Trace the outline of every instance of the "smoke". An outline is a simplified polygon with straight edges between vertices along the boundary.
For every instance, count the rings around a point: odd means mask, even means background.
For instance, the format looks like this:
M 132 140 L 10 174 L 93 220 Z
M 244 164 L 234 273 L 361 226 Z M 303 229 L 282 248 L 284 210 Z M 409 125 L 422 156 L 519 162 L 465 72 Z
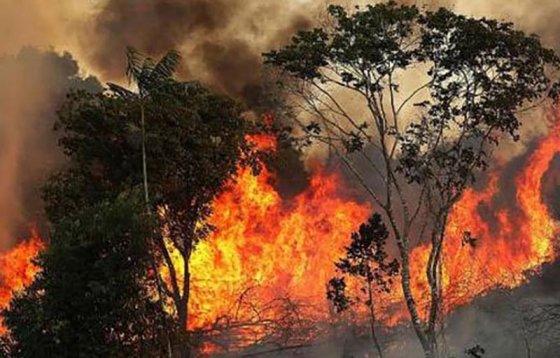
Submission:
M 512 22 L 521 29 L 530 33 L 538 34 L 546 45 L 556 48 L 560 48 L 559 37 L 560 24 L 556 18 L 560 10 L 560 3 L 555 0 L 547 0 L 539 1 L 537 6 L 534 1 L 524 0 L 505 1 L 505 0 L 492 1 L 480 0 L 455 0 L 453 3 L 453 8 L 459 12 L 481 17 L 483 16 L 496 18 L 505 21 Z
M 292 0 L 283 2 L 270 0 L 98 0 L 80 2 L 61 0 L 54 6 L 39 0 L 0 0 L 4 4 L 0 20 L 1 52 L 15 53 L 24 45 L 46 47 L 51 46 L 60 51 L 70 51 L 79 62 L 81 68 L 93 73 L 104 81 L 116 81 L 124 77 L 124 49 L 130 45 L 156 58 L 171 49 L 180 50 L 184 56 L 181 74 L 184 78 L 201 80 L 219 90 L 243 100 L 253 107 L 263 103 L 262 53 L 286 43 L 296 31 L 320 24 L 324 21 L 326 4 L 339 3 L 349 6 L 379 2 L 366 0 Z M 537 7 L 532 0 L 507 1 L 503 0 L 401 0 L 401 2 L 431 9 L 444 5 L 467 15 L 492 17 L 515 22 L 518 27 L 528 32 L 540 35 L 546 45 L 559 48 L 558 36 L 560 27 L 553 18 L 560 8 L 560 3 L 553 0 L 540 1 Z
M 41 209 L 37 188 L 49 172 L 63 163 L 52 128 L 55 112 L 68 89 L 77 87 L 99 90 L 99 83 L 93 78 L 83 79 L 83 70 L 92 73 L 104 81 L 121 80 L 125 70 L 124 53 L 126 46 L 133 46 L 155 58 L 171 49 L 180 50 L 184 58 L 180 75 L 187 79 L 197 79 L 223 92 L 245 101 L 250 107 L 257 107 L 270 100 L 262 70 L 262 53 L 287 43 L 296 30 L 313 27 L 323 21 L 325 3 L 365 4 L 373 1 L 294 0 L 288 1 L 262 0 L 108 0 L 46 2 L 42 0 L 0 0 L 0 92 L 0 249 L 6 249 L 31 221 L 38 220 Z M 539 35 L 545 45 L 560 50 L 560 23 L 555 18 L 560 12 L 560 2 L 556 0 L 535 1 L 531 0 L 404 0 L 400 2 L 433 9 L 444 5 L 466 15 L 491 17 L 514 22 L 519 29 Z M 512 338 L 498 340 L 508 323 L 499 315 L 471 306 L 458 314 L 449 330 L 458 332 L 453 341 L 459 357 L 462 349 L 482 338 L 492 357 L 498 348 L 516 355 L 523 348 L 521 340 Z M 529 115 L 522 133 L 523 143 L 503 146 L 499 154 L 504 161 L 525 152 L 534 138 L 546 132 L 548 127 L 543 112 L 536 111 Z M 547 199 L 553 207 L 559 185 L 558 174 L 548 173 Z M 411 334 L 409 348 L 399 347 L 394 356 L 411 356 L 418 353 L 417 340 Z M 549 275 L 546 287 L 555 289 L 545 295 L 558 295 L 557 281 Z M 522 162 L 508 164 L 508 173 L 514 173 Z M 52 50 L 22 49 L 26 45 Z M 507 194 L 498 206 L 515 197 Z M 493 308 L 497 307 L 490 298 L 486 301 Z M 294 187 L 294 183 L 288 183 L 285 192 Z M 560 216 L 560 207 L 553 210 Z
M 261 53 L 285 44 L 296 31 L 322 23 L 327 3 L 339 3 L 349 6 L 371 4 L 379 1 L 359 0 L 292 0 L 283 2 L 270 0 L 102 0 L 83 1 L 59 0 L 55 5 L 39 0 L 0 0 L 3 10 L 0 14 L 0 53 L 17 53 L 22 46 L 54 47 L 57 51 L 70 51 L 79 62 L 81 68 L 94 73 L 104 81 L 117 80 L 124 75 L 124 49 L 129 45 L 156 57 L 171 49 L 181 50 L 184 56 L 183 75 L 188 78 L 201 80 L 228 94 L 251 100 L 260 85 Z M 560 9 L 560 2 L 553 0 L 543 0 L 536 7 L 533 0 L 401 0 L 399 2 L 432 9 L 443 5 L 466 15 L 492 17 L 512 22 L 525 31 L 538 34 L 546 45 L 559 48 L 560 24 L 554 18 Z
M 80 52 L 76 35 L 83 22 L 91 13 L 97 0 L 87 1 L 61 0 L 54 2 L 48 2 L 41 0 L 0 0 L 0 49 L 0 56 L 7 54 L 15 55 L 24 47 L 32 46 L 46 49 L 52 47 L 60 52 L 69 51 L 76 57 Z
M 454 0 L 449 2 L 453 10 L 468 15 L 478 17 L 489 17 L 504 21 L 513 22 L 517 28 L 527 33 L 538 35 L 544 46 L 555 49 L 560 54 L 560 23 L 555 19 L 560 12 L 560 2 L 555 0 L 544 0 L 537 3 L 529 0 L 516 0 L 512 1 L 500 0 L 487 1 L 483 0 Z M 547 133 L 549 129 L 547 118 L 547 109 L 542 106 L 525 114 L 520 131 L 521 137 L 521 142 L 515 143 L 504 141 L 497 155 L 500 159 L 505 160 L 521 154 L 528 149 L 535 138 L 539 137 Z
M 250 0 L 165 0 L 149 1 L 127 0 L 110 0 L 100 7 L 91 21 L 86 22 L 80 37 L 84 58 L 105 78 L 122 78 L 124 67 L 124 53 L 126 46 L 132 46 L 154 57 L 160 56 L 170 49 L 180 50 L 184 57 L 182 76 L 204 82 L 223 92 L 249 102 L 256 102 L 260 86 L 261 53 L 286 41 L 297 30 L 308 26 L 310 21 L 298 1 L 290 3 L 285 2 Z
M 24 48 L 15 56 L 5 56 L 0 58 L 0 213 L 0 248 L 4 249 L 13 243 L 30 222 L 38 222 L 41 210 L 38 188 L 49 172 L 62 163 L 62 156 L 56 148 L 56 138 L 52 129 L 55 111 L 70 88 L 82 88 L 90 90 L 99 90 L 100 86 L 94 78 L 81 79 L 78 75 L 78 65 L 68 52 L 60 55 L 51 51 L 41 51 L 31 48 Z

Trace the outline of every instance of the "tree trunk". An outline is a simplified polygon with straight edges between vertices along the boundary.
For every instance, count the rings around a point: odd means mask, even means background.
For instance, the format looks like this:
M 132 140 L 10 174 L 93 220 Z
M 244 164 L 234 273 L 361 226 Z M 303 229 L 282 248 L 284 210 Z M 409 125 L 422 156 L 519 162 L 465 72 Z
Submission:
M 410 285 L 410 271 L 408 251 L 405 252 L 406 248 L 401 248 L 402 267 L 401 270 L 401 283 L 405 300 L 411 319 L 412 325 L 424 351 L 425 357 L 428 358 L 436 358 L 434 347 L 430 340 L 418 313 L 416 302 L 415 302 Z M 398 245 L 402 247 L 402 244 Z
M 144 196 L 146 209 L 148 216 L 152 215 L 151 207 L 149 199 L 148 179 L 147 172 L 146 140 L 145 121 L 145 114 L 144 105 L 141 101 L 140 105 L 141 115 L 142 148 L 142 157 L 143 179 Z M 151 262 L 153 267 L 157 285 L 159 297 L 159 301 L 161 306 L 162 314 L 164 311 L 162 296 L 163 298 L 159 276 L 155 262 Z M 166 346 L 167 354 L 168 358 L 172 358 L 173 354 L 171 343 L 169 336 L 169 332 L 165 332 L 166 340 Z
M 165 309 L 163 300 L 162 283 L 160 279 L 159 273 L 157 271 L 157 265 L 152 257 L 152 268 L 154 272 L 156 280 L 157 290 L 159 299 L 158 299 L 160 306 L 161 311 L 164 316 L 163 317 L 167 331 L 165 332 L 166 342 L 167 357 L 172 358 L 173 354 L 173 351 L 170 337 L 169 336 L 169 330 L 167 326 L 167 320 L 165 316 Z
M 430 307 L 426 332 L 428 340 L 433 356 L 437 356 L 438 348 L 437 334 L 436 331 L 438 321 L 441 315 L 441 311 L 443 296 L 441 277 L 442 265 L 442 253 L 445 230 L 447 222 L 447 213 L 444 212 L 442 216 L 438 215 L 436 224 L 433 230 L 432 237 L 432 246 L 426 270 L 427 279 L 430 289 Z
M 190 358 L 191 348 L 189 340 L 189 336 L 188 331 L 186 327 L 187 321 L 187 309 L 186 305 L 178 311 L 178 321 L 180 332 L 182 332 L 180 340 L 180 346 L 179 350 L 181 358 Z
M 371 283 L 368 279 L 368 289 L 370 316 L 370 324 L 372 339 L 378 353 L 379 358 L 383 358 L 382 350 L 376 334 L 375 327 L 375 321 L 376 323 L 374 305 L 373 299 L 373 295 L 372 290 Z
M 141 120 L 142 142 L 142 160 L 143 178 L 144 196 L 147 209 L 149 214 L 151 214 L 151 208 L 149 202 L 148 178 L 147 173 L 147 166 L 146 145 L 146 141 L 145 120 L 145 116 L 144 105 L 142 104 L 140 105 L 141 111 Z
M 181 342 L 180 354 L 181 358 L 189 358 L 191 354 L 191 345 L 188 328 L 188 306 L 190 294 L 190 267 L 189 263 L 190 259 L 190 253 L 188 253 L 183 256 L 184 262 L 183 292 L 182 297 L 177 308 L 178 312 L 178 321 L 180 332 L 183 332 Z

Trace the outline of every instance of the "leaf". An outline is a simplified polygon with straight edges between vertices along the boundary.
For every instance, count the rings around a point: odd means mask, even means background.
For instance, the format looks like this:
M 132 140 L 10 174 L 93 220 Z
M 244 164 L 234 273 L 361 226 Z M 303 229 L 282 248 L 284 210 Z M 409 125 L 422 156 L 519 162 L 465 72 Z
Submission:
M 130 82 L 137 82 L 141 75 L 144 62 L 145 58 L 139 51 L 132 47 L 127 47 L 126 52 L 127 65 L 126 68 L 126 75 Z
M 112 91 L 119 96 L 125 99 L 130 100 L 131 100 L 137 97 L 137 94 L 123 87 L 113 83 L 107 83 L 107 85 L 111 91 Z
M 175 72 L 180 63 L 181 59 L 180 53 L 174 50 L 171 50 L 155 65 L 152 72 L 152 76 L 156 76 L 159 79 L 167 79 L 171 77 Z

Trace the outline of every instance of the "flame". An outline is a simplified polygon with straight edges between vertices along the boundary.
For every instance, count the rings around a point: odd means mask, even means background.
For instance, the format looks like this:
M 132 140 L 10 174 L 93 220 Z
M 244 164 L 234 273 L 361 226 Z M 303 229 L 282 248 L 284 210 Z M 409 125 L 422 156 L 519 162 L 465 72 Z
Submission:
M 275 149 L 277 145 L 277 141 L 276 137 L 266 134 L 254 134 L 248 135 L 246 137 L 247 142 L 248 142 L 254 146 L 256 150 L 263 151 L 270 151 Z
M 32 282 L 39 269 L 32 261 L 44 247 L 43 241 L 36 230 L 32 230 L 31 235 L 29 239 L 20 243 L 10 250 L 0 254 L 0 310 L 7 308 L 12 298 L 16 292 L 21 290 Z M 0 334 L 4 334 L 7 330 L 0 321 Z
M 272 175 L 266 168 L 257 176 L 253 176 L 248 169 L 240 169 L 238 180 L 214 202 L 211 223 L 217 228 L 209 239 L 199 245 L 192 257 L 192 287 L 189 327 L 194 328 L 210 327 L 231 312 L 246 288 L 259 288 L 255 299 L 262 304 L 281 296 L 295 297 L 314 306 L 314 317 L 328 317 L 329 311 L 325 296 L 325 283 L 334 273 L 334 262 L 339 257 L 351 234 L 371 213 L 370 205 L 352 200 L 339 176 L 319 170 L 313 172 L 310 187 L 293 199 L 284 200 L 271 184 Z M 482 206 L 492 207 L 492 201 L 500 192 L 499 171 L 490 173 L 487 186 L 481 190 L 467 189 L 450 214 L 446 230 L 442 274 L 444 298 L 444 311 L 448 312 L 497 287 L 512 288 L 522 284 L 545 263 L 555 260 L 554 241 L 558 232 L 558 226 L 543 201 L 541 181 L 555 155 L 560 153 L 560 124 L 556 124 L 530 155 L 525 166 L 516 176 L 516 205 L 497 210 L 492 220 L 480 214 Z M 419 245 L 411 251 L 412 291 L 421 308 L 427 308 L 428 300 L 425 267 L 429 254 L 429 245 Z M 401 290 L 397 282 L 392 292 L 378 299 L 384 304 L 378 306 L 379 316 L 387 325 L 394 325 L 409 317 L 403 305 Z M 255 140 L 261 147 L 270 148 L 276 143 L 263 137 Z M 477 241 L 473 245 L 466 243 L 464 239 L 466 230 Z
M 240 168 L 236 179 L 214 203 L 210 222 L 216 229 L 209 238 L 198 245 L 191 259 L 192 274 L 189 328 L 206 329 L 241 309 L 240 297 L 247 296 L 264 307 L 268 315 L 280 315 L 285 306 L 270 303 L 281 297 L 290 297 L 313 308 L 305 312 L 311 320 L 328 319 L 329 307 L 325 298 L 325 283 L 334 273 L 334 262 L 339 258 L 352 233 L 370 214 L 372 209 L 369 204 L 355 200 L 340 176 L 320 169 L 314 171 L 307 189 L 291 199 L 282 198 L 272 184 L 275 176 L 264 167 L 256 177 L 249 168 Z M 499 171 L 491 172 L 487 186 L 480 190 L 468 189 L 453 209 L 448 220 L 442 270 L 445 313 L 497 287 L 512 288 L 521 285 L 544 264 L 555 259 L 554 246 L 559 227 L 543 201 L 541 181 L 554 157 L 560 152 L 560 120 L 531 153 L 525 166 L 515 177 L 515 206 L 494 210 L 492 220 L 480 213 L 482 207 L 492 208 L 493 199 L 500 193 Z M 15 292 L 28 285 L 39 270 L 31 261 L 45 245 L 34 231 L 30 238 L 0 256 L 0 309 L 7 307 Z M 428 245 L 420 245 L 411 251 L 412 291 L 421 306 L 427 303 L 427 286 L 424 270 L 429 253 Z M 378 316 L 389 326 L 408 318 L 397 283 L 391 293 L 379 298 Z M 272 150 L 276 145 L 276 139 L 255 134 L 248 139 L 260 150 Z M 257 339 L 262 332 L 261 327 L 243 332 L 251 334 L 238 338 L 248 342 Z M 464 244 L 465 230 L 478 240 L 475 245 Z M 257 307 L 251 303 L 244 311 L 254 311 Z M 173 260 L 181 260 L 176 254 Z
M 370 212 L 369 205 L 358 203 L 340 193 L 341 180 L 337 175 L 318 172 L 311 180 L 309 188 L 288 202 L 284 202 L 270 183 L 271 173 L 265 167 L 258 176 L 254 176 L 249 169 L 241 169 L 237 182 L 216 200 L 213 207 L 214 213 L 210 221 L 217 229 L 209 239 L 199 244 L 192 258 L 192 269 L 193 273 L 190 326 L 197 327 L 211 324 L 218 318 L 231 312 L 232 306 L 247 287 L 259 287 L 261 303 L 265 303 L 286 295 L 295 298 L 322 302 L 325 292 L 325 284 L 333 272 L 333 264 L 346 243 L 348 234 L 367 218 Z
M 527 160 L 525 166 L 515 178 L 515 197 L 517 205 L 497 210 L 494 214 L 495 219 L 491 221 L 482 217 L 479 210 L 481 206 L 492 207 L 492 200 L 499 191 L 498 172 L 492 173 L 487 187 L 478 192 L 472 189 L 468 189 L 453 210 L 447 227 L 443 275 L 447 312 L 458 305 L 470 302 L 473 298 L 495 287 L 499 287 L 511 289 L 522 284 L 545 263 L 551 262 L 556 258 L 554 248 L 559 228 L 557 221 L 553 218 L 542 198 L 542 180 L 555 156 L 560 152 L 560 120 L 551 129 L 549 135 L 542 139 Z M 464 230 L 470 231 L 472 236 L 478 239 L 474 246 L 462 244 Z
M 560 228 L 543 201 L 541 181 L 555 156 L 560 152 L 560 122 L 551 129 L 549 135 L 541 140 L 528 158 L 525 166 L 515 177 L 515 205 L 493 211 L 492 218 L 481 215 L 481 208 L 492 208 L 494 198 L 500 193 L 499 180 L 499 171 L 490 172 L 488 183 L 484 188 L 478 191 L 472 188 L 467 189 L 451 212 L 446 229 L 442 274 L 444 302 L 444 311 L 448 312 L 461 305 L 469 303 L 472 299 L 498 287 L 510 289 L 521 285 L 545 263 L 551 262 L 555 259 L 554 244 Z M 430 246 L 422 245 L 415 248 L 411 254 L 414 295 L 421 305 L 427 309 L 428 303 L 427 295 L 428 285 L 424 272 L 429 255 Z M 391 317 L 391 322 L 396 323 L 407 316 L 403 310 L 395 317 Z M 476 240 L 472 246 L 464 241 L 466 231 Z

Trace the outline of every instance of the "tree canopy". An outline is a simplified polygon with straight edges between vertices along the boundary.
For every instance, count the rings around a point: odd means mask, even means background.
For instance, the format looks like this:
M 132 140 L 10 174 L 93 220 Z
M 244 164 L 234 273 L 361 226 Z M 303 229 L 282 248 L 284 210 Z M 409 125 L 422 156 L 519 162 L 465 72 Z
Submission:
M 153 276 L 149 278 L 150 262 L 149 238 L 152 230 L 151 221 L 146 218 L 140 201 L 131 197 L 120 196 L 113 202 L 102 202 L 65 217 L 54 226 L 48 247 L 37 259 L 37 264 L 41 269 L 33 284 L 15 298 L 8 309 L 3 313 L 6 325 L 10 328 L 6 354 L 11 357 L 27 357 L 50 356 L 64 357 L 137 356 L 158 356 L 165 316 L 159 311 L 150 291 L 154 289 Z
M 390 235 L 399 252 L 403 293 L 413 326 L 427 357 L 437 356 L 436 326 L 441 320 L 442 289 L 441 278 L 441 258 L 447 218 L 452 207 L 480 171 L 487 168 L 493 147 L 506 136 L 518 140 L 522 114 L 557 93 L 558 86 L 551 81 L 560 64 L 553 50 L 543 47 L 537 37 L 518 30 L 510 23 L 484 18 L 472 18 L 444 9 L 428 11 L 390 1 L 349 10 L 337 5 L 328 6 L 328 20 L 325 26 L 298 32 L 285 47 L 264 54 L 267 63 L 285 76 L 280 85 L 294 98 L 296 137 L 303 146 L 320 143 L 334 153 L 363 186 L 388 224 Z M 425 272 L 429 286 L 427 297 L 414 297 L 410 285 L 409 253 L 416 242 L 430 242 L 431 248 Z M 428 307 L 426 314 L 421 314 L 419 306 Z
M 234 101 L 213 93 L 196 83 L 169 83 L 145 99 L 146 130 L 148 179 L 154 207 L 164 205 L 177 208 L 187 205 L 207 205 L 225 181 L 234 174 L 242 152 L 247 146 L 245 142 L 245 121 L 240 117 L 241 109 Z M 111 91 L 100 94 L 92 94 L 79 91 L 71 93 L 59 113 L 56 127 L 62 134 L 60 144 L 71 163 L 68 169 L 57 174 L 46 186 L 45 196 L 49 218 L 55 220 L 73 208 L 79 208 L 86 201 L 95 201 L 108 195 L 115 195 L 125 189 L 142 185 L 142 166 L 140 108 L 135 101 Z
M 178 54 L 172 51 L 157 62 L 130 49 L 127 53 L 129 65 L 127 72 L 136 87 L 135 91 L 110 83 L 104 93 L 71 92 L 59 111 L 55 127 L 60 133 L 59 144 L 69 159 L 68 165 L 49 179 L 44 188 L 43 194 L 47 216 L 56 229 L 83 212 L 84 208 L 97 207 L 102 203 L 113 203 L 123 194 L 144 191 L 146 218 L 154 223 L 151 233 L 146 234 L 146 253 L 150 260 L 149 270 L 155 280 L 151 281 L 154 301 L 160 303 L 160 314 L 165 315 L 163 306 L 170 310 L 175 323 L 172 328 L 166 327 L 168 336 L 184 355 L 188 353 L 187 328 L 190 273 L 189 260 L 196 243 L 206 237 L 212 229 L 205 220 L 211 212 L 211 202 L 223 189 L 226 182 L 233 180 L 239 165 L 255 165 L 253 148 L 246 140 L 246 135 L 255 128 L 242 115 L 242 107 L 232 99 L 213 92 L 196 82 L 180 82 L 172 77 L 179 60 Z M 43 289 L 43 280 L 35 284 L 38 290 Z M 52 251 L 63 250 L 62 246 L 53 246 Z M 162 276 L 162 267 L 166 269 L 167 277 Z M 171 259 L 178 253 L 181 261 Z M 120 245 L 117 241 L 106 244 Z M 171 341 L 167 353 L 171 354 Z

